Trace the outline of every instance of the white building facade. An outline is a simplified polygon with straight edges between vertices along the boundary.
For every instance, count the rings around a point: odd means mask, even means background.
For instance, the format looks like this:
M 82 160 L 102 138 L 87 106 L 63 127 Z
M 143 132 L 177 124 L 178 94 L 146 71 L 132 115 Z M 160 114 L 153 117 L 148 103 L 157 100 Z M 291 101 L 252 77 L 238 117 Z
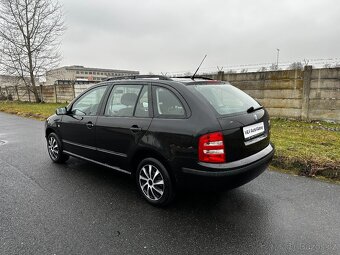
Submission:
M 114 77 L 132 75 L 138 75 L 139 71 L 113 69 L 91 68 L 82 66 L 78 66 L 74 65 L 75 66 L 66 66 L 55 69 L 47 72 L 46 75 L 46 85 L 60 84 L 60 81 L 70 82 L 71 81 L 89 81 L 98 82 L 106 79 L 109 77 Z

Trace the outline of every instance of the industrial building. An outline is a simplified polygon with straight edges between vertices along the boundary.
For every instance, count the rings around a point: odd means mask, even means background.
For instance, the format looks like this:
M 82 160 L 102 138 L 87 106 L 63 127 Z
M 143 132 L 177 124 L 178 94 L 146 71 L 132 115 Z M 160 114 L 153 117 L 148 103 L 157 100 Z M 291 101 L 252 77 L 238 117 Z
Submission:
M 77 83 L 81 83 L 82 81 L 86 82 L 99 82 L 109 77 L 121 76 L 130 75 L 138 75 L 139 71 L 113 69 L 93 68 L 87 67 L 74 65 L 72 66 L 66 66 L 51 70 L 46 73 L 46 85 L 61 84 Z

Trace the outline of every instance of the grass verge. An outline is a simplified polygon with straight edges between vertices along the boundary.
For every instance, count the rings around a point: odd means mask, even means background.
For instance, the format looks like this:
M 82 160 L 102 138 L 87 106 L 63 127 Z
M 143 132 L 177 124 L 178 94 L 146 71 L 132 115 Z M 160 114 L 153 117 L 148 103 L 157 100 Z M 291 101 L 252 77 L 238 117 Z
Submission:
M 323 122 L 305 122 L 292 120 L 276 119 L 271 119 L 271 139 L 276 148 L 276 153 L 273 160 L 271 169 L 283 172 L 312 177 L 316 176 L 337 182 L 340 182 L 340 124 L 334 124 Z M 0 101 L 0 111 L 15 114 L 22 116 L 43 120 L 55 112 L 56 108 L 65 106 L 65 104 L 41 103 L 39 104 L 22 102 Z
M 291 120 L 273 119 L 271 122 L 271 139 L 276 147 L 276 153 L 272 163 L 274 167 L 297 173 L 297 174 L 311 177 L 316 176 L 322 176 L 331 179 L 340 180 L 340 124 L 334 124 L 323 122 L 306 122 Z
M 15 114 L 21 116 L 34 118 L 40 120 L 44 120 L 48 117 L 54 113 L 57 108 L 65 106 L 67 104 L 47 103 L 32 103 L 26 102 L 6 101 L 0 101 L 0 111 L 8 113 Z

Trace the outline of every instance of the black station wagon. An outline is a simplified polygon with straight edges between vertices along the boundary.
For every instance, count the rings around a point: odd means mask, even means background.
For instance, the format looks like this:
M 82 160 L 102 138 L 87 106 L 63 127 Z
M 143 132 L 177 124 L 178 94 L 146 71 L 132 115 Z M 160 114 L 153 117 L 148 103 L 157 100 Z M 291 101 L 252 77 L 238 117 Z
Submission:
M 112 78 L 93 86 L 74 99 L 67 107 L 57 109 L 56 114 L 46 120 L 46 136 L 49 155 L 53 161 L 59 163 L 64 162 L 71 156 L 93 162 L 133 176 L 141 195 L 152 205 L 166 205 L 171 201 L 179 188 L 194 184 L 205 186 L 235 188 L 252 180 L 264 171 L 273 157 L 274 148 L 270 141 L 270 123 L 267 111 L 256 101 L 245 93 L 228 83 L 204 78 L 169 78 L 162 76 L 137 75 L 128 77 Z

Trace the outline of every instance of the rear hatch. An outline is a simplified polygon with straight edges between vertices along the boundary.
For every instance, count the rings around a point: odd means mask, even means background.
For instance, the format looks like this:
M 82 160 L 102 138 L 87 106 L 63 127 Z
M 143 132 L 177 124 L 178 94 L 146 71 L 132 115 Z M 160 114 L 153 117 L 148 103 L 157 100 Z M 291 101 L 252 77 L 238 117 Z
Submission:
M 235 116 L 223 117 L 218 119 L 221 126 L 224 138 L 224 142 L 226 155 L 226 162 L 229 162 L 241 159 L 252 155 L 260 151 L 268 146 L 270 137 L 269 133 L 269 129 L 268 114 L 264 109 L 261 109 L 251 113 L 247 113 Z
M 260 151 L 268 146 L 270 137 L 269 132 L 269 117 L 267 111 L 254 99 L 242 91 L 231 85 L 226 83 L 218 83 L 213 83 L 191 85 L 192 87 L 202 95 L 210 104 L 214 109 L 221 128 L 224 139 L 225 153 L 226 162 L 230 162 L 250 156 Z

